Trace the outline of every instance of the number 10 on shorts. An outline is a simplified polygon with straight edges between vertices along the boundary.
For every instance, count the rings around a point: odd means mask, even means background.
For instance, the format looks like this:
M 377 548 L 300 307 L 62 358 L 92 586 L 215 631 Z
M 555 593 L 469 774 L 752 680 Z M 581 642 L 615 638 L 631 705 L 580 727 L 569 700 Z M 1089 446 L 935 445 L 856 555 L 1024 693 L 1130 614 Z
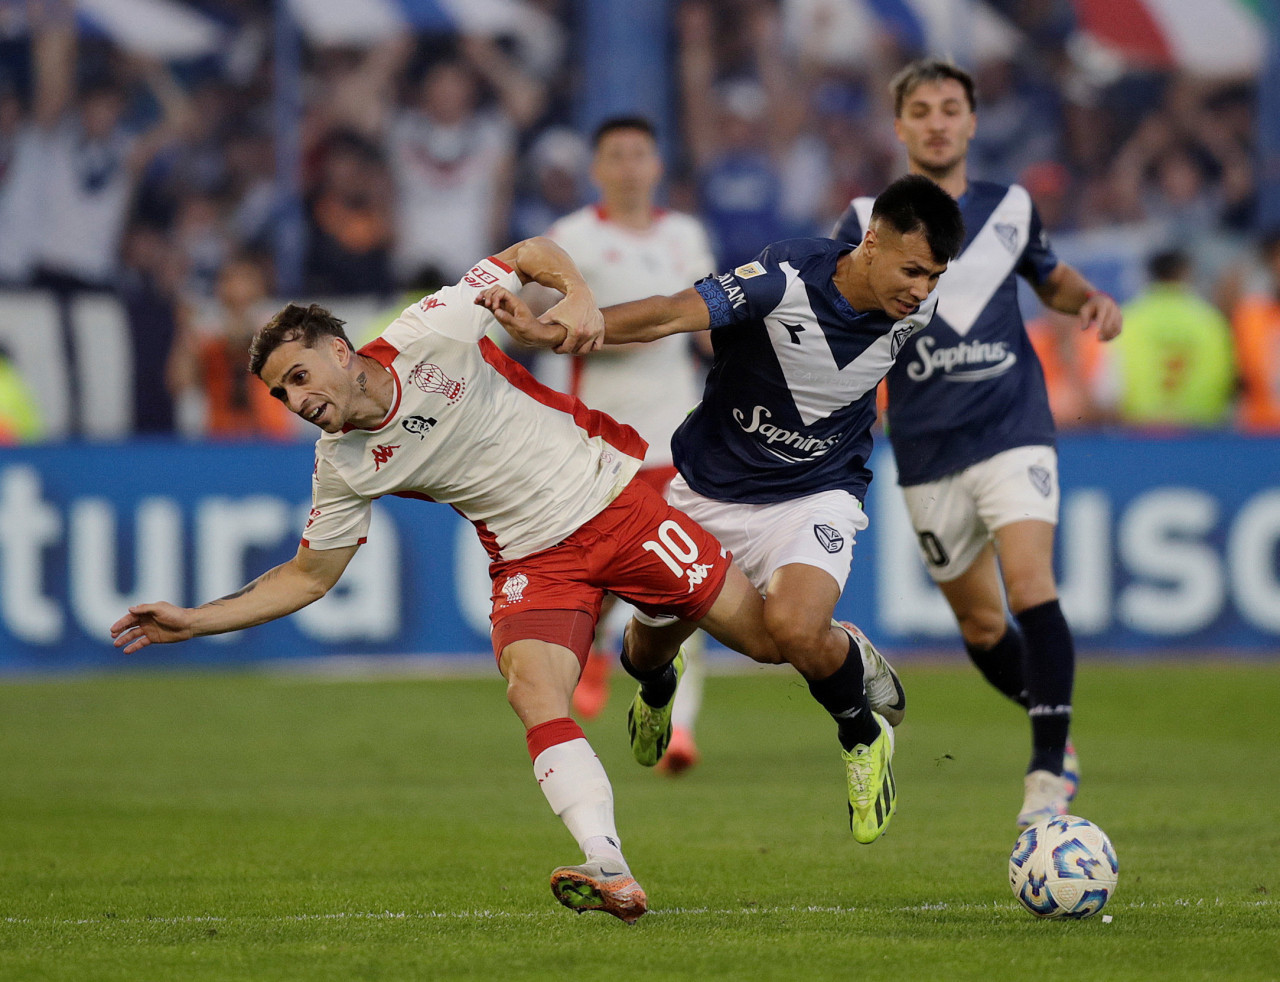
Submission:
M 687 580 L 689 593 L 706 578 L 710 565 L 693 562 L 698 556 L 697 547 L 686 531 L 674 520 L 666 520 L 658 527 L 657 540 L 646 540 L 641 547 L 657 556 L 668 567 L 677 579 Z

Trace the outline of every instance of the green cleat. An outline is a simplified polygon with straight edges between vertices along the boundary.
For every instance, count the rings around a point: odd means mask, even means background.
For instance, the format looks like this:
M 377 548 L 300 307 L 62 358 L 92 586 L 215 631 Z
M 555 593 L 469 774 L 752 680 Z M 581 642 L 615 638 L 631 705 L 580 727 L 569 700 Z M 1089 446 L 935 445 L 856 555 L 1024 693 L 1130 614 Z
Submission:
M 886 830 L 896 809 L 896 787 L 891 764 L 894 748 L 894 735 L 892 727 L 877 713 L 872 713 L 880 725 L 880 733 L 870 745 L 858 745 L 842 754 L 846 767 L 848 785 L 850 826 L 856 840 L 865 844 L 873 842 Z
M 635 758 L 642 766 L 653 767 L 661 760 L 672 735 L 672 712 L 674 696 L 663 707 L 655 708 L 645 703 L 639 688 L 628 711 L 627 720 L 631 746 Z M 685 655 L 681 648 L 672 663 L 677 673 L 677 686 L 685 668 Z

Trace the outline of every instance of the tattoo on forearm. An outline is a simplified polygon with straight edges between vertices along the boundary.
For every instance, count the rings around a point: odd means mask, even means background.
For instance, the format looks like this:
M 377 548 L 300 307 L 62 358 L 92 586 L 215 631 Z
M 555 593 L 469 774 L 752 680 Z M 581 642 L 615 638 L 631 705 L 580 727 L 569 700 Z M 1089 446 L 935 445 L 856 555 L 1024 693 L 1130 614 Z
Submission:
M 272 577 L 277 574 L 279 568 L 277 567 L 267 571 L 254 580 L 240 589 L 223 597 L 208 602 L 202 606 L 206 607 L 210 606 L 221 605 L 226 601 L 233 600 L 248 594 L 261 584 Z

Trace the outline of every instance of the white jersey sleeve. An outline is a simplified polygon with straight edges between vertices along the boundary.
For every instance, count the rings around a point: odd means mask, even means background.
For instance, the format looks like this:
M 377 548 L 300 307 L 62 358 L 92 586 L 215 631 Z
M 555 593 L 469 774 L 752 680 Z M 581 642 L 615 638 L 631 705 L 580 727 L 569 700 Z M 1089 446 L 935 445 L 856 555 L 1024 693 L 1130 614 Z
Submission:
M 443 288 L 405 309 L 402 316 L 383 334 L 385 340 L 399 350 L 404 350 L 414 338 L 429 330 L 458 341 L 475 343 L 499 323 L 486 308 L 474 302 L 480 293 L 493 286 L 500 286 L 517 293 L 522 285 L 517 274 L 497 258 L 489 257 L 476 264 L 455 284 Z
M 318 444 L 316 462 L 312 482 L 312 507 L 300 542 L 305 548 L 324 550 L 359 545 L 366 541 L 371 515 L 371 500 L 353 491 Z

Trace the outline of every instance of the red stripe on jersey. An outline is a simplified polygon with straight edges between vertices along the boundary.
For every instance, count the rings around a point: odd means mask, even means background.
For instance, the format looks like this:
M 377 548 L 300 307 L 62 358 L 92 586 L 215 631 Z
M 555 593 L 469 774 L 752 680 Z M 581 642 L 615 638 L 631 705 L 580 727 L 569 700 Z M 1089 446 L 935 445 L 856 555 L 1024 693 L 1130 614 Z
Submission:
M 497 266 L 506 272 L 510 273 L 514 272 L 513 268 L 497 258 L 490 255 L 487 259 L 487 261 Z
M 455 506 L 451 505 L 458 514 L 473 525 L 482 545 L 492 561 L 501 559 L 500 549 L 497 537 L 482 520 L 471 519 Z
M 553 390 L 539 382 L 524 368 L 500 350 L 492 340 L 485 336 L 478 342 L 484 360 L 511 384 L 540 403 L 552 409 L 571 415 L 577 425 L 590 436 L 601 436 L 608 444 L 628 455 L 642 460 L 649 446 L 632 427 L 618 422 L 603 412 L 590 409 L 573 396 Z

